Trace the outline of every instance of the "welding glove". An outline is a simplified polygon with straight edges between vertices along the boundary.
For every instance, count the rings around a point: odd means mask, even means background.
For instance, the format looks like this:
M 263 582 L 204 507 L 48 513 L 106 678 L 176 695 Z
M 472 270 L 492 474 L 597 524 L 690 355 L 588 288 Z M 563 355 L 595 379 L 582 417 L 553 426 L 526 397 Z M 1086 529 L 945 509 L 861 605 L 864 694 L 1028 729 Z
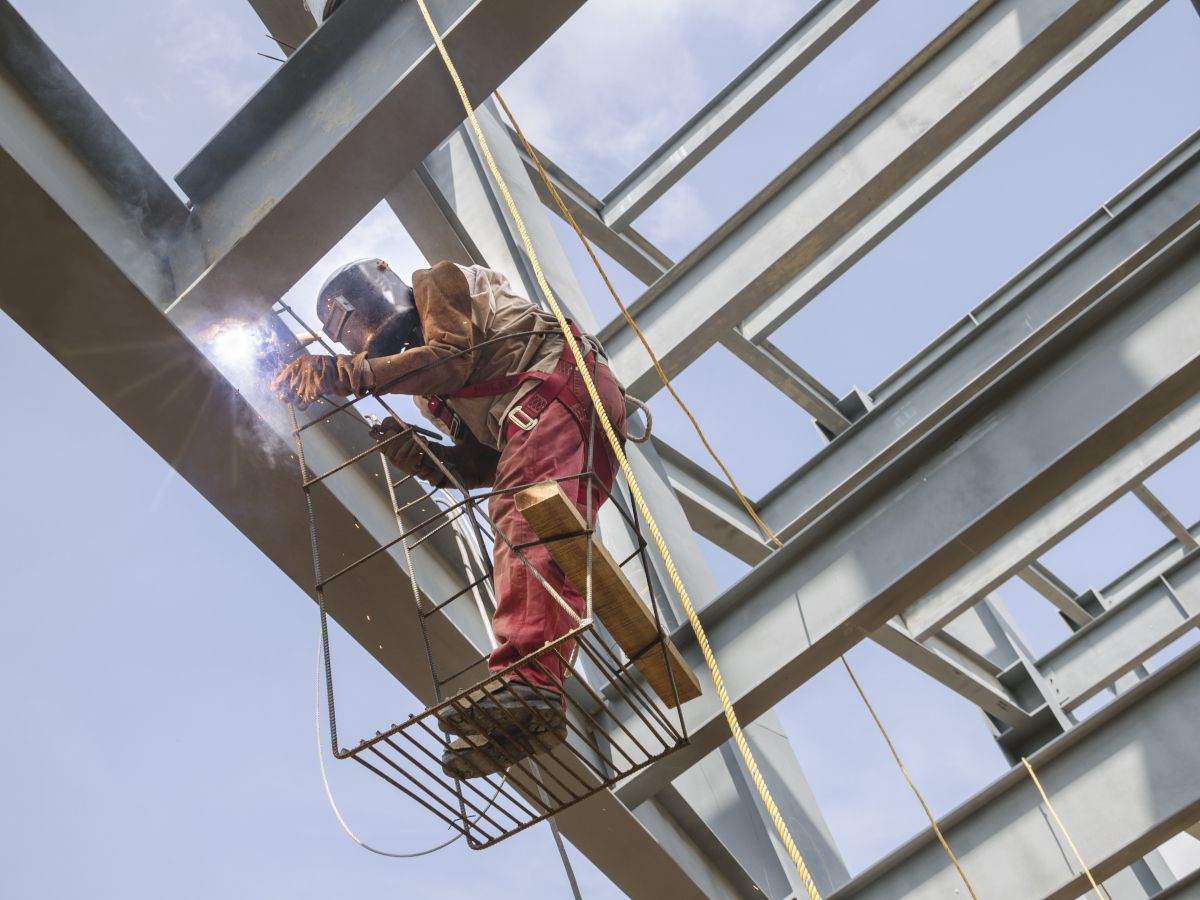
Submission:
M 430 453 L 436 454 L 439 444 L 428 444 L 424 446 L 416 440 L 416 434 L 411 425 L 389 416 L 372 428 L 370 434 L 378 442 L 387 442 L 380 450 L 396 468 L 408 475 L 414 475 L 428 482 L 436 488 L 445 486 L 448 480 L 443 473 L 434 463 L 426 452 L 426 446 Z
M 365 352 L 351 356 L 347 355 L 330 356 L 306 354 L 290 362 L 272 382 L 272 390 L 278 391 L 282 400 L 298 403 L 302 408 L 320 399 L 322 395 L 346 396 L 359 393 L 375 386 Z
M 433 443 L 419 444 L 410 426 L 389 416 L 371 430 L 372 437 L 379 442 L 400 433 L 381 450 L 393 464 L 404 473 L 417 476 L 437 489 L 451 485 L 451 480 L 431 458 L 429 453 L 453 472 L 464 488 L 472 489 L 493 484 L 500 451 L 483 446 L 468 433 L 464 442 L 449 445 Z

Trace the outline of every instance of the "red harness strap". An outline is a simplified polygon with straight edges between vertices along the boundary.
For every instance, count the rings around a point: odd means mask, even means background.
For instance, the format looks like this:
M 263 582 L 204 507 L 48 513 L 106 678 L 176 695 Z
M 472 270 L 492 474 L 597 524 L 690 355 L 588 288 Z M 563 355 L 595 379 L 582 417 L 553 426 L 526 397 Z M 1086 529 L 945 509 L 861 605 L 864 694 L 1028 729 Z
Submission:
M 574 382 L 580 382 L 571 349 L 567 345 L 553 370 L 549 372 L 531 371 L 501 376 L 466 386 L 449 394 L 430 396 L 427 401 L 429 411 L 445 425 L 452 438 L 458 441 L 466 428 L 460 416 L 451 409 L 447 401 L 451 399 L 496 396 L 511 392 L 528 380 L 541 381 L 540 385 L 525 396 L 509 415 L 509 424 L 524 430 L 531 430 L 540 415 L 555 399 L 559 399 L 569 408 L 586 432 L 590 398 L 585 404 Z M 573 337 L 581 339 L 581 332 L 573 321 L 568 321 Z M 591 367 L 595 359 L 594 351 L 589 351 L 585 357 L 585 364 Z M 569 399 L 560 395 L 568 392 L 572 395 Z M 502 437 L 507 437 L 507 427 Z

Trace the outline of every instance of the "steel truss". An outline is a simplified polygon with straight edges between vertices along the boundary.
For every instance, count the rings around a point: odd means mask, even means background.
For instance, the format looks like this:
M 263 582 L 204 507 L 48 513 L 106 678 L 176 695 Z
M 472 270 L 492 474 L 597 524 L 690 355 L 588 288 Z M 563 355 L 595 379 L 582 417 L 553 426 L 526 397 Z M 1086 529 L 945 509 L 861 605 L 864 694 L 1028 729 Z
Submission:
M 743 720 L 780 783 L 773 786 L 821 886 L 841 897 L 941 897 L 955 889 L 949 862 L 924 834 L 851 881 L 789 747 L 768 729 L 773 704 L 858 641 L 871 638 L 980 706 L 1009 757 L 1029 754 L 1085 858 L 1117 897 L 1150 897 L 1154 847 L 1200 820 L 1194 727 L 1200 696 L 1194 649 L 1149 676 L 1141 664 L 1198 623 L 1196 535 L 1144 487 L 1145 479 L 1200 437 L 1200 136 L 1184 143 L 868 395 L 837 398 L 769 341 L 773 331 L 1164 4 L 1162 0 L 979 0 L 684 260 L 673 262 L 631 227 L 640 212 L 874 6 L 870 1 L 822 0 L 603 200 L 554 165 L 549 172 L 590 238 L 649 287 L 632 309 L 673 375 L 720 341 L 820 424 L 831 444 L 756 504 L 787 545 L 772 553 L 727 488 L 663 442 L 632 454 L 639 478 L 672 536 Z M 280 412 L 215 367 L 190 337 L 236 293 L 264 312 L 358 220 L 385 197 L 426 254 L 528 275 L 451 101 L 450 87 L 408 2 L 349 3 L 319 29 L 297 1 L 250 0 L 290 59 L 177 177 L 193 206 L 184 205 L 4 0 L 0 0 L 1 305 L 298 584 L 312 592 L 302 504 L 291 473 L 263 458 L 250 427 Z M 786 897 L 798 888 L 755 809 L 735 800 L 746 784 L 726 754 L 724 726 L 709 694 L 684 710 L 694 743 L 558 814 L 561 831 L 630 896 Z M 1084 883 L 1050 832 L 1031 786 L 1016 769 L 945 818 L 945 831 L 983 896 L 1078 896 Z M 472 58 L 469 89 L 482 100 L 583 4 L 442 0 L 431 4 L 453 55 Z M 1175 539 L 1106 588 L 1077 595 L 1036 560 L 1047 547 L 1128 492 L 1169 527 Z M 410 618 L 377 599 L 407 576 L 386 553 L 331 615 L 424 703 L 436 702 Z M 369 475 L 352 470 L 311 490 L 332 555 L 357 560 L 395 530 L 394 513 Z M 488 107 L 480 115 L 563 297 L 580 323 L 596 324 L 545 217 L 531 208 L 549 197 Z M 1037 658 L 989 592 L 1011 576 L 1022 577 L 1073 624 L 1075 634 Z M 425 596 L 451 597 L 470 587 L 459 542 L 440 531 L 412 549 Z M 425 619 L 437 654 L 466 666 L 488 642 L 481 616 L 450 603 Z M 643 397 L 660 387 L 625 324 L 601 328 L 618 374 Z M 311 432 L 313 466 L 331 467 L 362 449 L 361 425 L 336 415 Z M 688 525 L 755 566 L 748 578 L 718 596 Z M 135 380 L 108 347 L 136 346 L 155 380 Z M 607 510 L 606 540 L 631 542 L 615 510 Z M 1079 723 L 1080 706 L 1106 690 L 1117 698 Z M 338 96 L 353 98 L 353 115 L 322 117 Z M 620 726 L 639 736 L 637 716 L 626 708 Z M 415 485 L 399 486 L 399 502 L 420 500 Z M 687 631 L 673 638 L 697 666 Z M 226 436 L 196 449 L 190 433 Z M 1194 877 L 1160 894 L 1186 897 Z M 1012 866 L 1012 844 L 1023 847 L 1025 866 Z

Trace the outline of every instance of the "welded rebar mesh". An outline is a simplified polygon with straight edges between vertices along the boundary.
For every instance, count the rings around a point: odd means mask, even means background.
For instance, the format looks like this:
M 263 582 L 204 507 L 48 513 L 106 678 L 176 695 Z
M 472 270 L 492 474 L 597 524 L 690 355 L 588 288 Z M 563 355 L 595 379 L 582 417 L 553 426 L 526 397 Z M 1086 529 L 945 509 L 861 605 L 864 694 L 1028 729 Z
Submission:
M 591 617 L 593 527 L 569 537 L 587 537 L 587 584 L 575 586 L 585 595 L 586 611 L 576 612 L 522 552 L 543 542 L 515 543 L 487 516 L 487 501 L 499 491 L 467 491 L 432 452 L 425 450 L 455 490 L 433 489 L 408 474 L 395 478 L 385 461 L 381 471 L 399 534 L 328 574 L 322 575 L 315 519 L 310 521 L 324 651 L 332 750 L 338 759 L 353 759 L 464 835 L 471 847 L 484 848 L 563 810 L 686 744 L 678 687 L 671 678 L 671 712 Z M 430 670 L 435 705 L 346 750 L 339 746 L 328 644 L 326 591 L 349 573 L 385 557 L 407 566 L 412 584 L 409 592 L 400 584 L 392 595 L 413 606 Z M 577 623 L 572 631 L 500 672 L 489 672 L 487 653 L 469 661 L 436 659 L 427 635 L 426 620 L 446 614 L 455 603 L 470 603 L 487 619 L 481 596 L 493 598 L 490 542 L 503 541 Z M 361 409 L 367 402 L 399 420 L 384 398 L 371 396 L 319 403 L 308 409 L 302 422 L 293 408 L 293 429 L 304 492 L 373 461 L 376 453 L 405 434 L 427 448 L 429 432 L 420 429 L 393 435 L 318 472 L 308 470 L 303 444 L 311 428 L 342 414 L 369 428 Z M 413 566 L 412 552 L 447 529 L 464 544 L 464 585 L 446 597 L 425 597 Z M 666 640 L 639 520 L 614 502 L 637 544 L 620 566 L 639 565 L 658 630 L 658 640 L 633 656 L 662 653 L 666 663 Z M 564 718 L 536 709 L 512 688 L 527 677 L 532 672 L 558 687 Z M 458 778 L 443 771 L 443 756 L 456 739 L 481 742 L 457 768 Z M 593 519 L 592 486 L 604 490 L 591 470 L 593 453 L 589 445 L 587 471 L 557 480 L 587 480 L 587 522 Z M 277 311 L 312 332 L 292 309 L 281 303 Z M 533 485 L 505 488 L 511 494 Z
M 464 691 L 337 755 L 358 762 L 465 836 L 472 848 L 482 849 L 554 815 L 677 749 L 684 741 L 681 730 L 642 683 L 584 626 Z M 485 730 L 492 736 L 465 767 L 476 777 L 459 779 L 443 772 L 443 756 L 457 736 L 449 726 L 450 721 L 475 720 L 481 731 L 461 734 L 466 739 Z M 520 669 L 532 668 L 560 686 L 566 714 L 557 728 L 558 718 L 514 692 L 513 686 L 521 684 Z M 616 705 L 607 700 L 582 678 L 577 661 L 586 658 L 605 668 L 620 699 Z M 563 665 L 567 674 L 563 682 L 555 679 L 546 663 L 552 658 Z M 572 665 L 564 646 L 573 642 L 580 648 Z

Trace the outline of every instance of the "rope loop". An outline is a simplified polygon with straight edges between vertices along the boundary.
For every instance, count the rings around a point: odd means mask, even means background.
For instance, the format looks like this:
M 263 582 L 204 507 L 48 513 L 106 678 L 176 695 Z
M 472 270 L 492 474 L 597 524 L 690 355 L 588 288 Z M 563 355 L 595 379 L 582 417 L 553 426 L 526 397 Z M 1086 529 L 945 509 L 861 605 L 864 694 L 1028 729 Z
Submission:
M 632 442 L 638 444 L 643 444 L 649 441 L 652 433 L 653 423 L 653 415 L 647 403 L 631 395 L 626 395 L 627 404 L 637 410 L 641 411 L 645 420 L 645 427 L 643 432 L 640 436 L 628 435 L 627 439 Z

